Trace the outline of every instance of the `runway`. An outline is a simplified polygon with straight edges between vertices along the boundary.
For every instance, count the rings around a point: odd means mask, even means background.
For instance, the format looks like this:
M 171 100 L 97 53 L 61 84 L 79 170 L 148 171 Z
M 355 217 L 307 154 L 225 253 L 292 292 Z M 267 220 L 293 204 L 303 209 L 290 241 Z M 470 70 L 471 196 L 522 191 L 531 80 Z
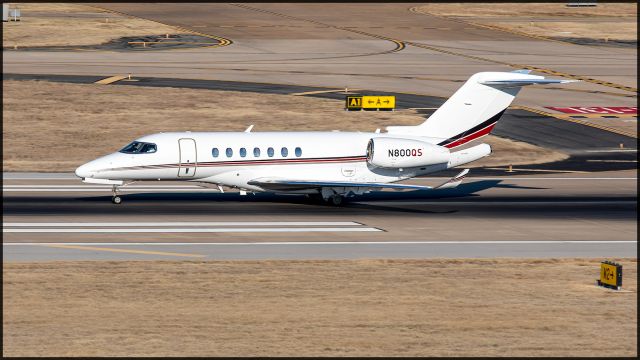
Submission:
M 376 192 L 354 199 L 345 206 L 337 208 L 312 202 L 302 196 L 259 194 L 220 193 L 188 183 L 146 182 L 123 193 L 123 205 L 110 204 L 110 188 L 83 184 L 71 174 L 4 174 L 3 195 L 3 248 L 5 261 L 164 259 L 301 259 L 533 257 L 627 257 L 636 255 L 637 176 L 634 171 L 570 174 L 472 177 L 456 189 L 430 192 Z M 419 178 L 412 181 L 422 184 L 442 181 L 436 178 Z
M 533 165 L 506 175 L 503 169 L 477 169 L 458 189 L 427 192 L 376 192 L 358 198 L 339 208 L 314 203 L 302 196 L 221 194 L 189 183 L 138 183 L 123 192 L 123 205 L 111 205 L 108 187 L 82 184 L 70 174 L 3 174 L 3 260 L 12 261 L 72 259 L 294 259 L 392 257 L 579 257 L 635 256 L 637 249 L 637 138 L 574 122 L 558 120 L 527 111 L 510 109 L 496 127 L 494 134 L 569 153 L 571 158 L 556 163 Z M 317 92 L 329 89 L 359 89 L 397 96 L 399 108 L 438 107 L 472 74 L 481 71 L 509 71 L 525 67 L 550 77 L 580 78 L 584 81 L 565 87 L 542 86 L 525 89 L 514 103 L 540 110 L 547 106 L 635 106 L 637 101 L 637 48 L 584 46 L 548 41 L 501 32 L 411 11 L 415 4 L 166 4 L 122 4 L 98 5 L 110 10 L 229 40 L 226 46 L 175 50 L 125 51 L 3 51 L 4 78 L 33 79 L 91 83 L 108 76 L 133 74 L 133 81 L 120 81 L 119 85 L 184 87 L 292 94 L 343 99 L 344 94 Z M 427 185 L 440 183 L 440 178 L 420 178 L 409 182 Z

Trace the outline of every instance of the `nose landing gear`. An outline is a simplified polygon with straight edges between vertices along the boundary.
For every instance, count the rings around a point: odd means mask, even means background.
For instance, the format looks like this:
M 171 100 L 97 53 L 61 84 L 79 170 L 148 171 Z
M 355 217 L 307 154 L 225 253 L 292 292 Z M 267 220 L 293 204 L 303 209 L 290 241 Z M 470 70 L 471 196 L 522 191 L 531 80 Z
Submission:
M 121 204 L 122 200 L 120 196 L 118 196 L 117 191 L 117 186 L 115 185 L 113 185 L 112 190 L 113 195 L 112 199 L 112 203 L 115 204 Z

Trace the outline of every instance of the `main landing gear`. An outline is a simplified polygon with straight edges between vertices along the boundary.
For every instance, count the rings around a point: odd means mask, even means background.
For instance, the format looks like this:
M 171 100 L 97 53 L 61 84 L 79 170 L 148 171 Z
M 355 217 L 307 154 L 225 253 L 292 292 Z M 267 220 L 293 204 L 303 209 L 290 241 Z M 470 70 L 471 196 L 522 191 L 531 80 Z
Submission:
M 307 197 L 312 203 L 317 204 L 329 205 L 336 206 L 340 206 L 344 204 L 344 196 L 338 194 L 334 194 L 326 198 L 325 198 L 320 194 L 306 194 Z
M 341 193 L 345 193 L 343 191 L 332 189 L 333 188 L 324 187 L 320 189 L 318 196 L 323 199 L 322 200 L 331 205 L 336 206 L 340 206 L 344 204 L 345 196 Z
M 112 190 L 113 195 L 112 199 L 112 203 L 115 204 L 121 204 L 122 200 L 120 196 L 118 196 L 117 191 L 117 186 L 115 185 L 113 185 Z

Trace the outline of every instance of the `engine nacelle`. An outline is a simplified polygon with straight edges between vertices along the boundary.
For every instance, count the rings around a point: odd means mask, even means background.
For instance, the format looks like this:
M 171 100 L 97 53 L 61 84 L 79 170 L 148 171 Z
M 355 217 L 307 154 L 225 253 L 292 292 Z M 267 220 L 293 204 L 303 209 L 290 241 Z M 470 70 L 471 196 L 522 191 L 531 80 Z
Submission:
M 370 164 L 377 167 L 388 168 L 405 168 L 425 166 L 443 163 L 448 163 L 450 156 L 449 149 L 444 147 L 416 140 L 396 138 L 379 137 L 370 139 L 367 148 L 367 159 Z

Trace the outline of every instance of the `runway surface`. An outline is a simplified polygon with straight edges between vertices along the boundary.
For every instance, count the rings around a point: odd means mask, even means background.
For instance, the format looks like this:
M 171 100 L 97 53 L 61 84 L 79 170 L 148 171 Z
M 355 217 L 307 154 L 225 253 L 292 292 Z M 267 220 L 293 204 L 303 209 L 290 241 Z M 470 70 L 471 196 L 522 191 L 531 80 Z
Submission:
M 477 169 L 458 189 L 408 193 L 380 192 L 361 197 L 339 208 L 314 203 L 301 196 L 221 194 L 182 183 L 139 183 L 124 192 L 124 204 L 111 205 L 109 188 L 84 184 L 67 174 L 3 174 L 3 261 L 82 259 L 263 259 L 485 257 L 631 257 L 637 254 L 637 139 L 520 110 L 509 110 L 496 127 L 495 134 L 571 153 L 567 161 L 527 167 L 528 171 L 507 175 L 499 169 Z M 102 4 L 98 6 L 224 39 L 227 46 L 193 49 L 134 51 L 3 51 L 3 74 L 42 76 L 66 75 L 62 81 L 92 82 L 108 76 L 134 74 L 128 85 L 201 87 L 248 91 L 286 93 L 351 88 L 398 95 L 400 107 L 437 107 L 474 72 L 528 68 L 551 77 L 580 78 L 582 82 L 560 87 L 542 86 L 525 89 L 513 103 L 541 110 L 546 106 L 637 106 L 637 48 L 584 46 L 541 40 L 478 27 L 412 11 L 416 4 L 274 4 Z M 410 182 L 431 185 L 442 179 L 426 178 Z M 345 94 L 317 93 L 308 95 L 341 98 Z
M 592 174 L 561 174 L 529 176 L 471 177 L 457 189 L 427 192 L 379 192 L 360 197 L 339 208 L 314 203 L 301 196 L 262 194 L 241 196 L 237 193 L 219 193 L 188 183 L 144 182 L 123 192 L 123 205 L 111 205 L 109 187 L 83 184 L 71 174 L 3 174 L 3 260 L 8 261 L 131 259 L 310 259 L 473 257 L 634 257 L 637 251 L 637 196 L 635 171 Z M 435 178 L 419 178 L 411 182 L 425 184 L 440 182 Z

